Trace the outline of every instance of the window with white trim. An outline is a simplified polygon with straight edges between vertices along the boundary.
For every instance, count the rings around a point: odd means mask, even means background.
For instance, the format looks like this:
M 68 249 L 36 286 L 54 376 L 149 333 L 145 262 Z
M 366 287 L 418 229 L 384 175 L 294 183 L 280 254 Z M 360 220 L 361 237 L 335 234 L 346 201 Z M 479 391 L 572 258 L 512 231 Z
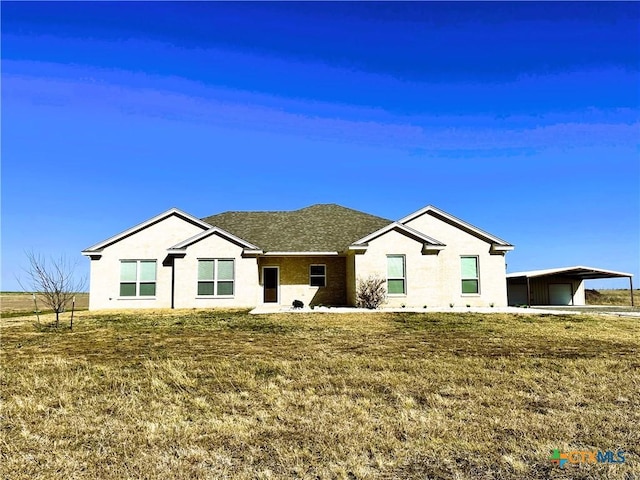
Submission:
M 479 294 L 479 260 L 477 256 L 461 256 L 461 290 L 462 294 Z
M 309 285 L 317 287 L 326 287 L 326 265 L 320 264 L 315 264 L 310 266 L 309 273 Z
M 406 294 L 406 280 L 405 255 L 387 255 L 387 293 L 390 295 L 402 295 Z
M 234 259 L 200 259 L 198 262 L 198 277 L 197 294 L 200 296 L 234 296 Z
M 119 296 L 124 297 L 144 297 L 148 296 L 152 297 L 156 295 L 156 260 L 121 260 Z

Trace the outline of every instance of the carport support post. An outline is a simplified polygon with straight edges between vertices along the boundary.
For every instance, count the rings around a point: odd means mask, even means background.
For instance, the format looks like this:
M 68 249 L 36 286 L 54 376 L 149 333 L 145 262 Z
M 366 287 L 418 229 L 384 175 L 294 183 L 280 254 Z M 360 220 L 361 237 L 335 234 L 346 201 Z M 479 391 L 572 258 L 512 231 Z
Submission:
M 529 276 L 526 277 L 527 283 L 527 303 L 528 307 L 531 307 L 531 301 L 530 284 L 530 280 Z
M 630 286 L 630 291 L 631 305 L 633 308 L 634 304 L 634 300 L 633 287 L 633 283 L 631 275 L 629 278 Z

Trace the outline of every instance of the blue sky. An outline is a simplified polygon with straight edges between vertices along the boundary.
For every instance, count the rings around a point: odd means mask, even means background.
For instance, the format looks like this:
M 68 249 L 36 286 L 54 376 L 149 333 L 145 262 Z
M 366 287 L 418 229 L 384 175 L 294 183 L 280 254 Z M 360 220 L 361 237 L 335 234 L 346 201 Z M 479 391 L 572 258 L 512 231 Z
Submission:
M 1 2 L 2 42 L 2 290 L 15 290 L 26 250 L 79 258 L 78 274 L 88 274 L 88 262 L 79 251 L 174 206 L 200 217 L 230 210 L 290 210 L 318 203 L 335 203 L 396 220 L 430 203 L 517 245 L 507 256 L 508 271 L 583 265 L 625 271 L 640 275 L 640 3 L 554 2 L 388 2 L 360 3 L 232 2 Z M 628 281 L 590 282 L 593 287 L 625 288 Z

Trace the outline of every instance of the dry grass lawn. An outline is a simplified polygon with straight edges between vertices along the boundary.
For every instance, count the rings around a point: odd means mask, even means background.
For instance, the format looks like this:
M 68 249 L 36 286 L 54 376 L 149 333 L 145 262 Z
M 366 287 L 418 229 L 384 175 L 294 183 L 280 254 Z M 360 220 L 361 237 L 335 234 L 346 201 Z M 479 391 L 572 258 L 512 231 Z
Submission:
M 299 313 L 252 316 L 243 312 L 167 311 L 159 312 L 79 313 L 73 331 L 34 327 L 32 318 L 2 319 L 0 442 L 0 477 L 14 479 L 216 479 L 220 478 L 469 479 L 636 479 L 640 477 L 640 327 L 639 319 L 584 315 L 576 316 L 388 313 L 366 314 Z M 549 455 L 554 450 L 626 450 L 626 463 L 567 465 L 563 471 L 549 462 Z

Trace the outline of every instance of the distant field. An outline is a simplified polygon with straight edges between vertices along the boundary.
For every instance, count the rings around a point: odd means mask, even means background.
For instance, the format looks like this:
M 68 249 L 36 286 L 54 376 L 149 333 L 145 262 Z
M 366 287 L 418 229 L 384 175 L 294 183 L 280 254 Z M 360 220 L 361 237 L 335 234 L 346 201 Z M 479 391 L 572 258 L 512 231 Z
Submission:
M 600 315 L 563 315 L 444 313 L 296 314 L 250 315 L 244 312 L 180 311 L 79 313 L 73 331 L 36 328 L 32 318 L 8 318 L 1 323 L 0 416 L 0 478 L 23 479 L 75 478 L 232 479 L 629 479 L 640 478 L 640 320 Z M 562 451 L 625 450 L 625 463 L 555 466 L 548 460 L 554 448 Z
M 0 315 L 5 318 L 27 314 L 33 314 L 35 307 L 32 294 L 19 292 L 2 292 L 0 295 Z M 76 302 L 75 306 L 76 310 L 87 310 L 89 302 L 89 293 L 78 293 L 76 296 Z M 44 303 L 39 294 L 36 298 L 39 311 L 46 312 L 51 311 Z
M 618 289 L 602 290 L 586 289 L 585 292 L 586 303 L 589 305 L 604 305 L 627 306 L 631 305 L 630 289 Z M 640 290 L 634 288 L 634 302 L 636 306 L 640 306 Z

